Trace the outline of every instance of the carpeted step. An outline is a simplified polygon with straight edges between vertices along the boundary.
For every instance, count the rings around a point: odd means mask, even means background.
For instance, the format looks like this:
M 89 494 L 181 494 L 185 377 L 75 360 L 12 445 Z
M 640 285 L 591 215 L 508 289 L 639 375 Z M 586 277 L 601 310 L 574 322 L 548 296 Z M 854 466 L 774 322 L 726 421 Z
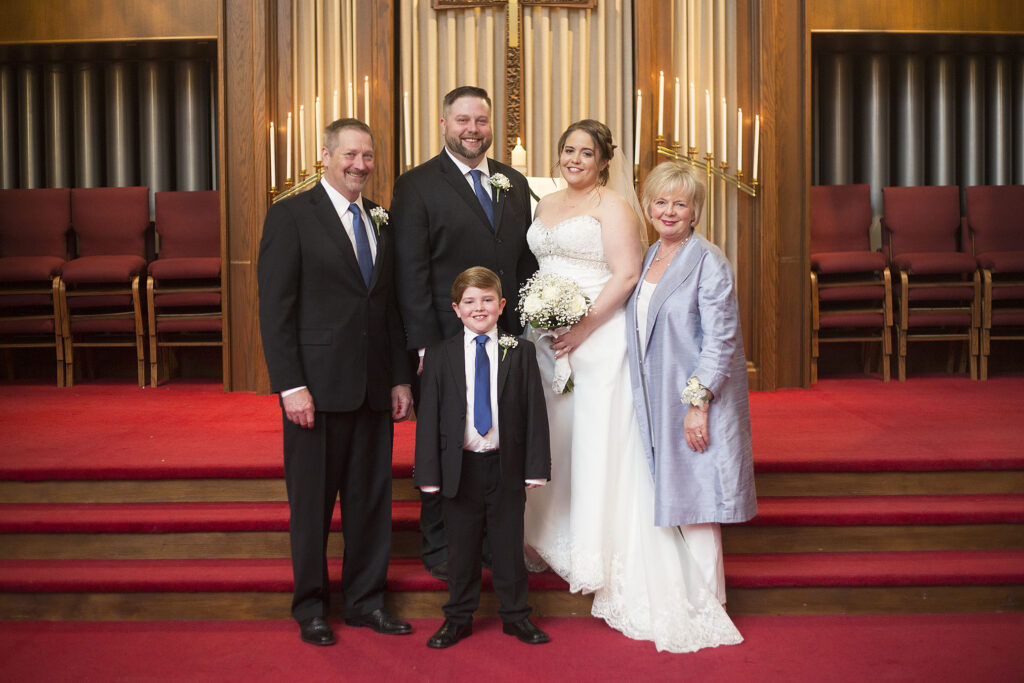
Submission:
M 914 586 L 1013 585 L 1024 584 L 1024 551 L 941 551 L 919 552 L 752 554 L 730 556 L 726 564 L 726 585 L 737 588 L 758 588 L 808 586 Z M 288 559 L 249 559 L 243 560 L 0 560 L 0 593 L 27 592 L 39 593 L 263 591 L 291 591 L 291 565 Z M 417 559 L 395 559 L 389 567 L 388 584 L 390 592 L 446 590 L 446 584 L 431 577 Z M 550 571 L 530 576 L 530 589 L 564 591 L 568 585 Z M 340 583 L 340 559 L 329 562 L 333 582 Z M 491 591 L 490 573 L 485 571 L 485 590 Z
M 289 517 L 288 504 L 281 502 L 258 503 L 40 504 L 0 504 L 0 533 L 169 533 L 227 531 L 287 531 Z M 755 526 L 965 524 L 1024 523 L 1024 494 L 999 495 L 808 497 L 781 497 L 760 499 L 758 516 L 748 524 Z M 418 527 L 419 503 L 415 501 L 394 501 L 392 509 L 393 530 L 398 531 L 416 531 Z M 340 510 L 336 507 L 332 529 L 340 530 Z

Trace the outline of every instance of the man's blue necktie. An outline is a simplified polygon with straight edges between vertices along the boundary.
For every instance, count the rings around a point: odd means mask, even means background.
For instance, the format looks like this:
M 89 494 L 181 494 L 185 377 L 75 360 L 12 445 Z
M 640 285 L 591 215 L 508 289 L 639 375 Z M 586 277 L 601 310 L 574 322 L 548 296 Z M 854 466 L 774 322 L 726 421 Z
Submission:
M 365 283 L 369 287 L 373 269 L 373 261 L 368 238 L 361 218 L 361 214 L 359 208 L 356 204 L 351 203 L 348 210 L 353 214 L 352 221 L 357 260 L 361 272 Z
M 493 229 L 494 225 L 494 214 L 493 203 L 490 194 L 483 186 L 481 181 L 482 173 L 479 169 L 475 169 L 470 171 L 473 179 L 473 183 L 475 192 Z
M 475 364 L 474 399 L 474 424 L 477 431 L 482 437 L 490 431 L 492 423 L 490 400 L 490 375 L 489 360 L 485 346 L 488 339 L 488 335 L 478 335 L 475 339 L 477 346 Z

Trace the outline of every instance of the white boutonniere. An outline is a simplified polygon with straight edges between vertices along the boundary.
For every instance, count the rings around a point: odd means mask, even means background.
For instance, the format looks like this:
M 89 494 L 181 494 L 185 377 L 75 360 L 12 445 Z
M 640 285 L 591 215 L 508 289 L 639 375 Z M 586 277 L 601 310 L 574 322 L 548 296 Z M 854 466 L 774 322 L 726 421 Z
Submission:
M 499 201 L 501 191 L 503 190 L 507 192 L 511 189 L 511 184 L 508 178 L 503 173 L 497 173 L 489 177 L 488 183 L 495 188 L 495 201 Z
M 509 349 L 517 347 L 519 342 L 517 338 L 511 335 L 506 334 L 501 336 L 498 341 L 499 345 L 503 350 L 501 360 L 504 361 Z
M 371 207 L 370 214 L 371 218 L 375 226 L 378 236 L 380 235 L 382 225 L 387 225 L 389 217 L 387 211 L 383 208 L 379 206 Z
M 694 376 L 689 379 L 685 388 L 681 396 L 681 400 L 684 404 L 688 404 L 704 410 L 710 402 L 710 393 L 708 389 L 702 385 L 697 377 Z

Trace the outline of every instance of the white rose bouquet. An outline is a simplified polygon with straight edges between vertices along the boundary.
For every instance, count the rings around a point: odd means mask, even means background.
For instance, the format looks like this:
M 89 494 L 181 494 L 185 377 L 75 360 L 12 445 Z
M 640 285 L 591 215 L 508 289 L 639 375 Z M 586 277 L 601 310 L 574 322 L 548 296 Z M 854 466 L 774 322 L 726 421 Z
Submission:
M 581 292 L 578 283 L 567 277 L 552 273 L 537 273 L 527 281 L 520 291 L 520 297 L 517 310 L 520 314 L 521 323 L 542 331 L 538 341 L 545 336 L 557 337 L 567 331 L 570 326 L 578 322 L 590 311 L 591 300 Z M 573 390 L 572 371 L 568 355 L 556 360 L 552 389 L 557 393 L 567 393 Z

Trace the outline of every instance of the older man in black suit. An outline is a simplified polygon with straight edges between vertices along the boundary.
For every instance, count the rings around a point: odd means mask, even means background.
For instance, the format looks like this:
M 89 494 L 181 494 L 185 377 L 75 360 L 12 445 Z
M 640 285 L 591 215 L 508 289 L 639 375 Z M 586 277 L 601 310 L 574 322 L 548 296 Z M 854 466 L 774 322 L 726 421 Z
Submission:
M 384 634 L 410 634 L 411 626 L 385 612 L 383 598 L 390 553 L 392 421 L 405 420 L 412 406 L 411 377 L 394 289 L 394 240 L 376 205 L 361 195 L 374 166 L 374 145 L 370 128 L 356 119 L 340 119 L 326 127 L 321 154 L 325 175 L 311 190 L 274 204 L 266 214 L 258 265 L 260 327 L 272 390 L 280 393 L 283 414 L 285 476 L 291 514 L 290 530 L 294 583 L 292 610 L 304 641 L 319 645 L 334 644 L 334 634 L 328 622 L 329 580 L 326 557 L 327 539 L 335 502 L 340 491 L 345 548 L 342 573 L 343 611 L 346 624 L 367 627 Z
M 445 95 L 440 126 L 446 145 L 439 155 L 402 175 L 396 183 L 391 208 L 396 241 L 397 293 L 410 349 L 419 351 L 419 373 L 425 347 L 456 335 L 463 327 L 451 306 L 450 290 L 457 275 L 471 266 L 484 266 L 498 274 L 508 303 L 500 322 L 502 328 L 516 334 L 523 330 L 515 313 L 520 285 L 537 270 L 537 263 L 525 240 L 531 217 L 529 186 L 524 175 L 486 155 L 493 139 L 491 124 L 491 101 L 485 89 L 463 85 Z M 447 555 L 439 496 L 421 495 L 421 557 L 432 574 L 446 579 Z

